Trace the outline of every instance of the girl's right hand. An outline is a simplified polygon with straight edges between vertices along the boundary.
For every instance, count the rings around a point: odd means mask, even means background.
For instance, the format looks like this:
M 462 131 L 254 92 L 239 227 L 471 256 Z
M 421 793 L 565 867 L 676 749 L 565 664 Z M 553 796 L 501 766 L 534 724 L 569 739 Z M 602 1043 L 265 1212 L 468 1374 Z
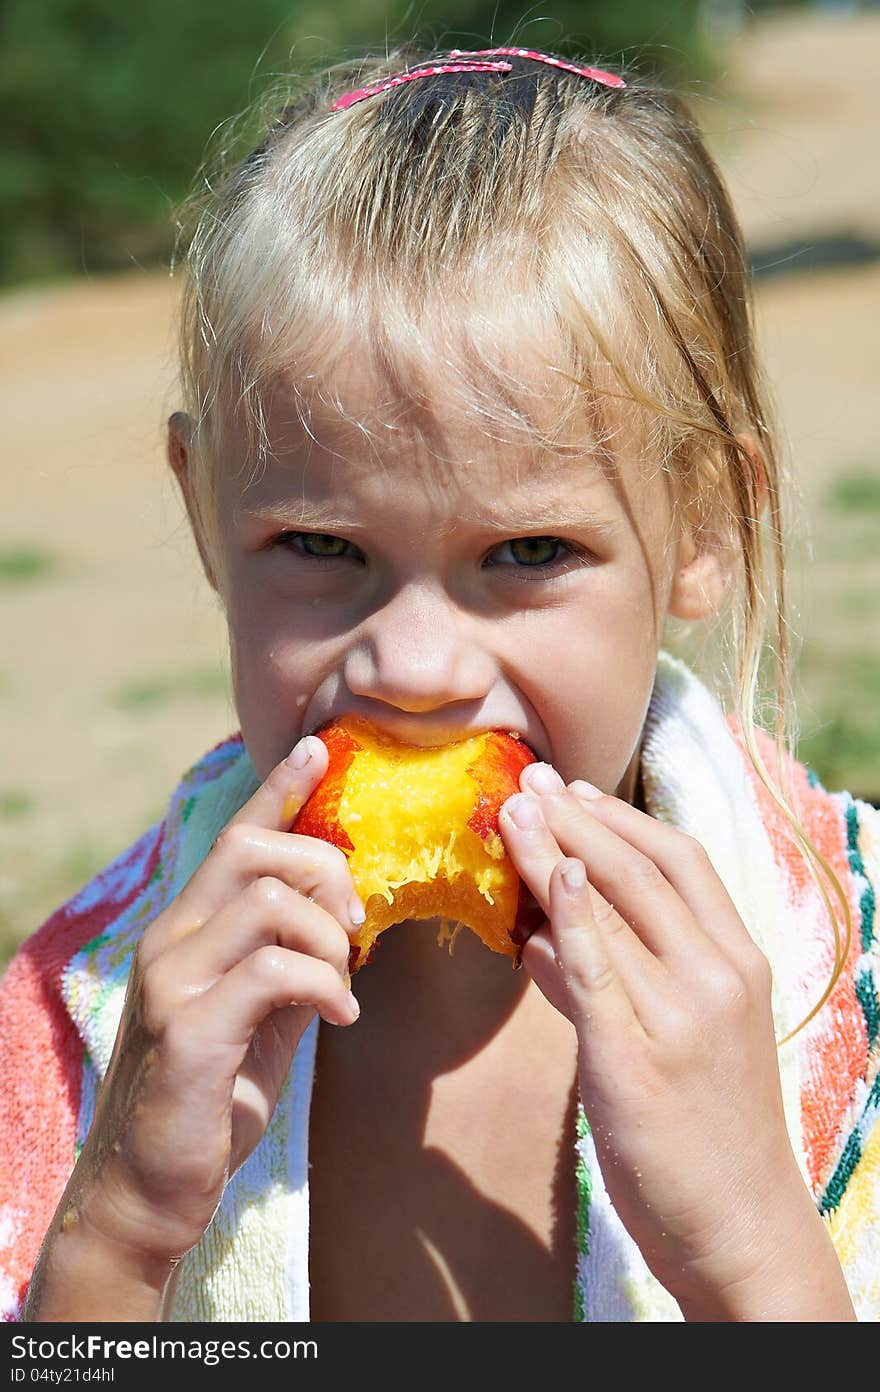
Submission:
M 328 1024 L 349 1025 L 358 1017 L 358 1006 L 349 989 L 348 956 L 360 906 L 344 853 L 325 842 L 288 833 L 295 815 L 327 770 L 328 753 L 321 739 L 306 736 L 227 825 L 182 893 L 145 931 L 136 951 L 113 1055 L 98 1098 L 94 1120 L 63 1203 L 62 1233 L 80 1222 L 107 1243 L 144 1262 L 173 1264 L 200 1239 L 216 1211 L 226 1183 L 263 1137 L 300 1039 L 317 1012 Z

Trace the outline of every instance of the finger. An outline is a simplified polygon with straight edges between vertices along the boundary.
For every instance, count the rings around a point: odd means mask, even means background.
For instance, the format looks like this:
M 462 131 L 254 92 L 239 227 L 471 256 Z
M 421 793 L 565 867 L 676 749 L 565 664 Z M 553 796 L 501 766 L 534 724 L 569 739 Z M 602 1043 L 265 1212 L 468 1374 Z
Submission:
M 549 914 L 549 884 L 551 873 L 561 857 L 560 849 L 543 816 L 540 800 L 528 792 L 509 797 L 500 807 L 499 824 L 506 847 L 519 873 L 545 914 Z
M 616 834 L 653 862 L 686 905 L 704 933 L 735 963 L 754 951 L 754 944 L 727 890 L 700 842 L 692 837 L 613 796 L 601 794 L 597 797 L 593 786 L 576 779 L 568 789 L 595 819 L 598 825 Z
M 544 918 L 544 926 L 532 932 L 521 951 L 521 963 L 547 1000 L 560 1013 L 572 1021 L 572 1008 L 554 947 L 550 922 Z
M 550 894 L 551 876 L 565 854 L 544 818 L 542 810 L 543 800 L 530 793 L 522 793 L 509 798 L 502 806 L 499 816 L 499 825 L 506 848 L 520 876 L 528 886 L 547 915 L 551 917 Z M 601 921 L 608 952 L 612 954 L 618 971 L 634 999 L 641 1000 L 644 994 L 658 991 L 664 973 L 657 960 L 621 915 L 616 912 L 616 904 L 588 882 L 586 891 L 594 917 Z M 591 827 L 590 819 L 583 813 L 586 824 Z
M 556 957 L 571 1006 L 570 1016 L 580 1034 L 587 1034 L 594 1061 L 596 1046 L 601 1047 L 607 1036 L 619 1038 L 640 1024 L 609 950 L 601 928 L 594 917 L 586 869 L 579 859 L 566 857 L 560 860 L 552 873 L 549 886 L 551 934 Z
M 352 937 L 364 923 L 365 911 L 356 892 L 347 860 L 341 849 L 314 838 L 272 831 L 240 822 L 225 828 L 210 852 L 174 902 L 154 923 L 141 941 L 140 956 L 145 964 L 206 924 L 229 903 L 237 899 L 255 880 L 278 879 L 331 914 Z
M 286 760 L 275 767 L 263 784 L 222 829 L 209 853 L 175 901 L 148 930 L 141 942 L 141 955 L 144 961 L 202 925 L 223 904 L 251 879 L 274 875 L 315 898 L 347 928 L 358 928 L 365 916 L 342 852 L 310 838 L 292 838 L 287 832 L 298 811 L 325 774 L 329 758 L 325 744 L 315 736 L 301 738 Z
M 588 812 L 583 803 L 563 787 L 562 791 L 546 793 L 541 799 L 541 809 L 548 826 L 564 854 L 584 860 L 592 884 L 630 926 L 654 956 L 671 964 L 687 958 L 713 956 L 717 950 L 703 932 L 692 911 L 651 858 Z
M 292 1006 L 309 1007 L 330 1024 L 349 1025 L 359 1017 L 359 1005 L 337 970 L 326 961 L 277 947 L 262 947 L 241 961 L 206 991 L 197 996 L 176 1013 L 170 1045 L 196 1072 L 211 1062 L 210 1056 L 219 1059 L 229 1080 L 236 1075 L 257 1027 L 273 1012 Z
M 309 955 L 327 962 L 342 976 L 347 972 L 351 940 L 334 916 L 275 877 L 263 877 L 253 881 L 231 902 L 225 905 L 200 928 L 182 937 L 153 962 L 153 974 L 160 972 L 170 998 L 197 989 L 205 989 L 250 954 L 263 947 L 276 946 Z
M 265 877 L 276 878 L 316 902 L 353 934 L 361 926 L 365 917 L 344 852 L 329 842 L 296 835 L 289 831 L 270 831 L 240 821 L 222 831 L 210 852 L 178 898 L 174 916 L 186 927 L 199 926 L 255 880 Z
M 285 760 L 276 766 L 253 795 L 231 819 L 228 826 L 244 823 L 278 831 L 288 831 L 305 801 L 324 776 L 328 768 L 329 756 L 326 745 L 317 736 L 311 735 L 300 739 Z
M 365 909 L 354 887 L 346 856 L 337 848 L 311 837 L 297 837 L 287 834 L 302 807 L 327 772 L 330 757 L 325 743 L 314 734 L 301 738 L 286 759 L 276 766 L 251 799 L 231 818 L 214 847 L 229 852 L 248 878 L 279 873 L 271 868 L 274 851 L 288 868 L 278 876 L 333 914 L 347 930 L 356 933 L 365 922 Z M 216 886 L 215 905 L 235 889 L 219 877 Z M 211 867 L 211 855 L 205 861 L 207 880 Z M 201 881 L 193 886 L 201 895 Z M 212 912 L 209 898 L 205 912 Z M 262 837 L 257 828 L 266 828 Z

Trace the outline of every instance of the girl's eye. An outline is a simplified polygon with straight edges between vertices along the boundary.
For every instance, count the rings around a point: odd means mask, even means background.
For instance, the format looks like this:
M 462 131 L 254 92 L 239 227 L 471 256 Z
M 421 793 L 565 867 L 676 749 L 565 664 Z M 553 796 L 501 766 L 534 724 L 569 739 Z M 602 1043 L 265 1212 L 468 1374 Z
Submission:
M 515 564 L 514 568 L 541 571 L 559 570 L 567 562 L 583 560 L 589 555 L 585 550 L 574 543 L 550 536 L 528 536 L 513 539 L 503 543 L 494 550 L 496 556 L 507 548 Z M 503 558 L 500 564 L 504 565 L 509 564 Z M 496 560 L 491 563 L 498 566 L 499 562 Z
M 276 538 L 276 544 L 283 545 L 296 553 L 319 559 L 335 559 L 345 556 L 350 543 L 343 538 L 330 534 L 322 534 L 306 532 L 289 531 L 283 533 Z

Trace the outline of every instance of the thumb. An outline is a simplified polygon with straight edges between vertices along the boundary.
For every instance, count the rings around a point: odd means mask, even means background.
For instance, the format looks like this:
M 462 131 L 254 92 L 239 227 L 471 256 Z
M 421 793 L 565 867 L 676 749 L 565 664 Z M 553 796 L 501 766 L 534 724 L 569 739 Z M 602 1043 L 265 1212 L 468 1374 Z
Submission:
M 289 831 L 302 806 L 326 773 L 329 762 L 329 753 L 323 741 L 315 735 L 308 735 L 300 739 L 286 759 L 276 766 L 252 796 L 230 820 L 229 825 L 244 823 L 278 831 Z

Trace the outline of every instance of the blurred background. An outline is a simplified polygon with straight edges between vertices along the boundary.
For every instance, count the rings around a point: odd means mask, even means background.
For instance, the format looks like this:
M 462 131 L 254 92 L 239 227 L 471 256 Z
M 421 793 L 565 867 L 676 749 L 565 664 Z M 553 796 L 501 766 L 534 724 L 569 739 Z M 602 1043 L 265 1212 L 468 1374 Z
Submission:
M 0 969 L 21 937 L 160 815 L 182 770 L 237 725 L 229 692 L 222 617 L 200 571 L 164 461 L 165 421 L 176 405 L 174 319 L 180 276 L 172 271 L 176 210 L 216 133 L 292 64 L 332 61 L 361 49 L 406 41 L 475 47 L 514 42 L 658 70 L 688 96 L 733 193 L 749 244 L 756 285 L 759 336 L 808 524 L 789 557 L 792 627 L 801 652 L 794 690 L 802 724 L 799 752 L 829 788 L 845 788 L 873 802 L 880 798 L 880 470 L 877 419 L 880 292 L 880 184 L 878 178 L 880 8 L 863 3 L 741 5 L 733 0 L 583 0 L 539 8 L 464 0 L 393 5 L 370 0 L 155 0 L 145 9 L 107 0 L 3 0 L 0 19 L 0 397 L 3 449 L 0 521 L 0 724 Z

